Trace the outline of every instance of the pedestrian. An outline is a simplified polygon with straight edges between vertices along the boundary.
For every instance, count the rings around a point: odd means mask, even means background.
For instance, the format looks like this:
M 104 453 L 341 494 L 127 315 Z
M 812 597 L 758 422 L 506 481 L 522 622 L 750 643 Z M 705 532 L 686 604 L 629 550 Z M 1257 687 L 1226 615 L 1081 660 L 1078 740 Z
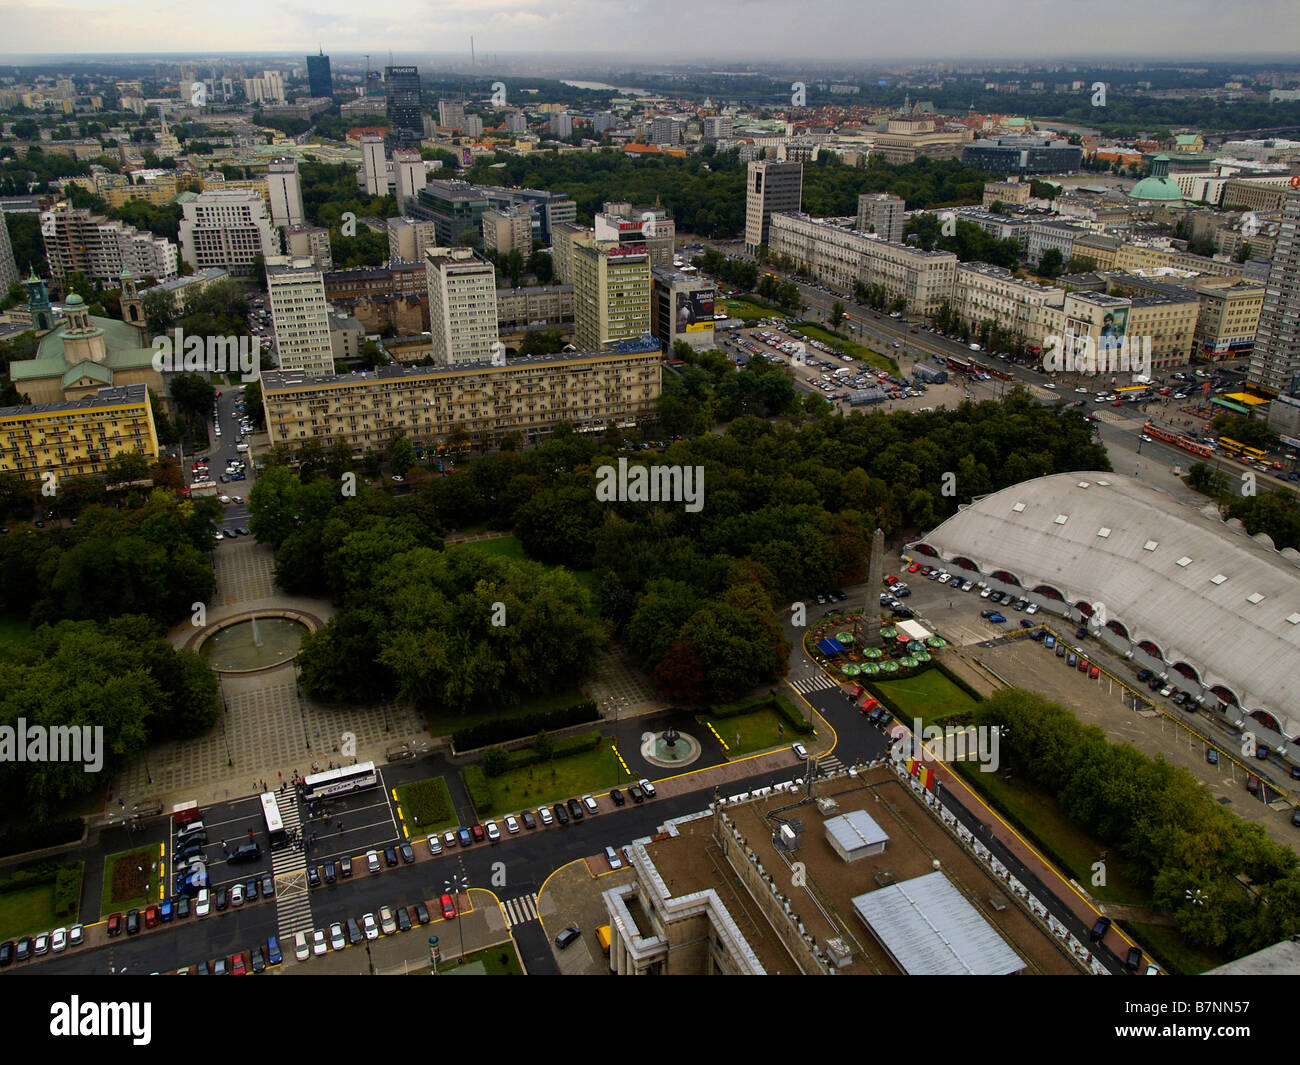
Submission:
M 341 835 L 343 831 L 343 823 L 340 818 L 338 822 L 338 830 Z
M 277 771 L 278 775 L 278 777 L 282 782 L 283 776 L 282 771 Z

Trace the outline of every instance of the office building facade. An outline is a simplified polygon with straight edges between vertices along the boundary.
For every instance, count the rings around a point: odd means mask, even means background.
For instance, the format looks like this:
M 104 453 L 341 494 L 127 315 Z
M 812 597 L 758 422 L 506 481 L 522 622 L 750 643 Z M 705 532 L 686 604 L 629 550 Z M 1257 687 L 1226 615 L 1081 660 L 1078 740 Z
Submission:
M 226 269 L 232 276 L 247 276 L 253 273 L 255 259 L 260 255 L 266 260 L 281 253 L 280 241 L 267 210 L 266 202 L 258 192 L 245 189 L 221 189 L 182 197 L 183 213 L 179 229 L 182 258 L 197 271 L 215 267 Z
M 269 194 L 272 221 L 275 226 L 284 227 L 302 225 L 305 219 L 297 161 L 293 158 L 272 159 L 268 165 L 267 183 Z
M 751 251 L 769 243 L 769 229 L 772 216 L 777 213 L 801 211 L 802 164 L 758 160 L 749 163 L 747 168 L 745 245 Z
M 579 240 L 574 243 L 573 258 L 575 321 L 575 344 L 581 350 L 596 351 L 611 343 L 638 338 L 651 331 L 650 308 L 651 271 L 649 251 L 644 244 L 622 245 L 591 240 Z
M 421 88 L 418 68 L 414 66 L 387 66 L 385 70 L 386 112 L 390 129 L 389 139 L 394 147 L 404 147 L 417 143 L 423 136 L 423 124 L 421 114 Z
M 332 96 L 332 80 L 330 58 L 322 52 L 316 56 L 307 56 L 306 61 L 310 95 L 314 98 L 328 98 Z
M 1300 189 L 1288 192 L 1285 200 L 1273 258 L 1270 266 L 1254 349 L 1251 358 L 1247 381 L 1265 391 L 1295 395 L 1300 389 Z

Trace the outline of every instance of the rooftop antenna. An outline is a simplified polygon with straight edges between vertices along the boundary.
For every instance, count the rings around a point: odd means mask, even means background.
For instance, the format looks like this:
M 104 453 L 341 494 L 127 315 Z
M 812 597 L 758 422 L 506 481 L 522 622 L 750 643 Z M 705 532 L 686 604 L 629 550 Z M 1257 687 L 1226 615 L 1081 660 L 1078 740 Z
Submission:
M 474 39 L 473 35 L 471 35 L 471 67 L 475 66 L 475 58 Z

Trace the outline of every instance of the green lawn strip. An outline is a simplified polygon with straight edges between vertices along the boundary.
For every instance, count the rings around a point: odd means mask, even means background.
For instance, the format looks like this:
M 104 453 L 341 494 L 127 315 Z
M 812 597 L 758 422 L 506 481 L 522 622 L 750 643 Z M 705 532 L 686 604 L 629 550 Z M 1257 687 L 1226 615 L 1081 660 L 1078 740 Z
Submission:
M 867 690 L 883 692 L 896 705 L 910 712 L 906 723 L 911 727 L 910 717 L 918 717 L 925 723 L 937 723 L 947 719 L 959 719 L 971 714 L 979 704 L 935 667 L 910 676 L 896 680 L 882 681 L 873 678 L 866 683 Z
M 1198 974 L 1226 963 L 1232 959 L 1232 955 L 1215 953 L 1189 945 L 1180 932 L 1173 926 L 1144 924 L 1124 921 L 1124 928 L 1151 957 L 1169 972 L 1182 975 Z
M 425 718 L 431 733 L 436 736 L 449 735 L 457 731 L 488 721 L 494 721 L 509 717 L 524 717 L 532 714 L 561 709 L 584 702 L 587 698 L 577 688 L 553 695 L 541 696 L 510 706 L 486 708 L 482 707 L 461 712 L 425 712 Z
M 413 838 L 442 832 L 459 824 L 451 797 L 444 780 L 440 777 L 434 777 L 399 786 L 395 790 L 398 804 L 402 811 L 407 826 Z
M 50 930 L 59 926 L 60 922 L 54 911 L 55 886 L 52 881 L 0 895 L 0 939 L 9 939 Z
M 866 363 L 880 369 L 888 370 L 891 374 L 898 375 L 898 365 L 896 360 L 819 326 L 805 322 L 795 328 L 809 338 L 818 340 L 851 356 L 860 362 Z M 816 354 L 815 348 L 811 354 Z
M 975 763 L 958 763 L 954 767 L 972 787 L 1017 826 L 1033 845 L 1054 863 L 1081 884 L 1088 893 L 1101 900 L 1130 905 L 1151 906 L 1151 897 L 1138 882 L 1131 863 L 1114 849 L 1090 836 L 1065 816 L 1052 796 L 1020 780 L 1005 781 L 999 773 L 983 773 Z M 1106 885 L 1094 885 L 1092 869 L 1103 851 L 1109 851 L 1105 866 Z
M 779 746 L 786 742 L 791 730 L 780 731 L 784 724 L 776 714 L 769 710 L 761 710 L 754 713 L 732 717 L 714 719 L 702 714 L 699 719 L 704 724 L 712 726 L 727 745 L 729 758 Z
M 159 849 L 155 844 L 110 855 L 105 859 L 105 873 L 101 899 L 101 916 L 146 906 L 157 901 L 159 897 L 158 888 L 161 878 L 166 872 L 159 857 Z M 137 870 L 143 865 L 143 876 Z
M 480 962 L 484 967 L 484 975 L 525 975 L 519 963 L 517 953 L 510 944 L 502 944 L 467 954 L 464 959 L 464 963 Z M 446 960 L 450 937 L 443 937 L 444 941 L 441 945 L 444 961 L 439 967 L 439 973 L 449 973 L 460 967 L 459 959 Z
M 0 887 L 0 939 L 44 932 L 76 923 L 84 874 L 84 863 L 80 861 L 62 861 L 49 860 L 29 865 L 11 875 Z
M 633 778 L 625 772 L 608 742 L 604 742 L 597 749 L 512 770 L 495 777 L 486 778 L 492 796 L 492 809 L 496 815 L 536 807 L 625 784 Z

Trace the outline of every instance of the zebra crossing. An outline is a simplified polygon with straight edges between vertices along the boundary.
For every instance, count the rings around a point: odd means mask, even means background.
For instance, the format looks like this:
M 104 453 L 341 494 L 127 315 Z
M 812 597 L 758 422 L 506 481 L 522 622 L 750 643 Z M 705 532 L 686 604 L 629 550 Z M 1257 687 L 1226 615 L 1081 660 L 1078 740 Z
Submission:
M 272 869 L 276 882 L 277 924 L 281 943 L 289 943 L 298 931 L 309 931 L 314 928 L 306 873 L 307 863 L 304 853 L 297 848 L 288 847 L 272 852 Z M 286 796 L 277 796 L 277 803 L 284 826 L 290 834 L 303 827 L 298 804 L 291 793 L 284 804 L 279 801 Z
M 791 686 L 798 692 L 802 694 L 808 694 L 837 687 L 836 683 L 822 673 L 819 672 L 812 676 L 790 681 Z
M 843 764 L 839 758 L 831 753 L 817 759 L 817 767 L 819 772 L 823 775 L 829 775 L 840 771 L 844 768 Z
M 507 926 L 511 928 L 538 919 L 537 903 L 539 898 L 535 893 L 507 900 L 502 904 L 506 914 Z

